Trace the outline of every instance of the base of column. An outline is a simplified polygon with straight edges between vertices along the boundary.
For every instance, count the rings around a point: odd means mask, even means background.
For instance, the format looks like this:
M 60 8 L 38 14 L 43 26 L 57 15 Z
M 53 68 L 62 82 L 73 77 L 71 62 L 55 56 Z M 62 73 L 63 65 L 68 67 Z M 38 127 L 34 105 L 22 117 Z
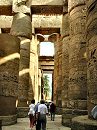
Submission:
M 18 123 L 17 122 L 17 115 L 11 115 L 7 116 L 0 116 L 0 118 L 2 126 L 11 125 Z
M 58 107 L 56 107 L 56 114 L 61 115 L 62 115 L 62 108 Z
M 77 117 L 75 116 L 86 115 L 87 114 L 87 110 L 81 110 L 67 109 L 63 109 L 62 120 L 62 125 L 64 126 L 71 127 L 72 123 L 72 118 Z
M 79 116 L 72 119 L 72 125 L 71 130 L 97 130 L 97 120 L 93 120 L 88 118 L 88 115 L 84 115 L 86 116 Z
M 24 118 L 28 116 L 28 114 L 29 108 L 27 107 L 17 107 L 17 117 L 20 118 Z

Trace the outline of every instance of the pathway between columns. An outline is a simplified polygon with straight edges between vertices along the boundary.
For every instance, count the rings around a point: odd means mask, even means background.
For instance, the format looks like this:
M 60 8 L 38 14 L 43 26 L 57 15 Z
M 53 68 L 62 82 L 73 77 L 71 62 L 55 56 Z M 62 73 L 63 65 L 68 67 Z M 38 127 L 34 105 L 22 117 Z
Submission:
M 27 118 L 20 118 L 17 120 L 17 124 L 8 126 L 4 126 L 3 125 L 2 130 L 31 130 L 29 127 L 29 119 Z M 47 130 L 72 130 L 70 128 L 62 126 L 61 123 L 61 116 L 60 115 L 56 115 L 55 120 L 56 121 L 51 121 L 49 116 L 47 119 Z M 35 127 L 32 129 L 35 130 Z

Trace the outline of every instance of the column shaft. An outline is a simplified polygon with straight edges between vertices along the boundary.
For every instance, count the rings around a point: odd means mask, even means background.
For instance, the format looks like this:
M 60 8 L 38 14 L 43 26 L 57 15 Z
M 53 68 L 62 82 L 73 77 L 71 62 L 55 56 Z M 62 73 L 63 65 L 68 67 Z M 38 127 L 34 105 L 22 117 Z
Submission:
M 69 0 L 68 5 L 69 5 L 68 9 L 70 16 L 70 36 L 69 53 L 69 85 L 68 92 L 69 102 L 68 107 L 75 110 L 78 110 L 77 114 L 80 114 L 80 111 L 85 110 L 87 109 L 87 81 L 86 83 L 87 76 L 86 55 L 85 57 L 86 52 L 86 39 L 85 35 L 86 31 L 85 32 L 86 18 L 86 8 L 85 1 L 83 0 L 78 1 L 80 0 L 73 1 L 75 0 Z M 84 111 L 83 112 L 84 115 Z M 75 112 L 76 114 L 76 111 Z
M 20 41 L 17 37 L 6 34 L 0 34 L 0 120 L 2 120 L 3 125 L 7 125 L 16 123 L 17 122 L 16 107 L 16 102 L 18 94 L 18 89 L 19 73 L 19 65 L 20 53 L 19 55 L 20 47 Z
M 88 116 L 91 117 L 91 111 L 94 106 L 97 105 L 97 42 L 96 44 L 97 38 L 97 1 L 95 0 L 89 0 L 87 3 L 87 61 L 88 59 L 87 66 L 87 78 L 88 94 Z

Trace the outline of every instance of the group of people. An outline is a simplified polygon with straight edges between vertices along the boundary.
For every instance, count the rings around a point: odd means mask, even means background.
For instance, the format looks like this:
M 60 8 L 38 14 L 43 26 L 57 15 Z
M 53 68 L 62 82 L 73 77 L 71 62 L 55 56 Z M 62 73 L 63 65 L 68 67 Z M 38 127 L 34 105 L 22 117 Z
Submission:
M 51 119 L 53 122 L 55 118 L 55 116 L 56 106 L 54 102 L 49 103 L 49 105 L 47 105 L 43 99 L 35 105 L 35 101 L 34 98 L 31 102 L 31 104 L 29 106 L 29 112 L 28 113 L 30 122 L 30 126 L 31 130 L 36 124 L 36 130 L 41 130 L 42 127 L 42 130 L 46 130 L 46 126 L 47 120 L 46 115 L 50 115 L 49 114 L 50 111 Z

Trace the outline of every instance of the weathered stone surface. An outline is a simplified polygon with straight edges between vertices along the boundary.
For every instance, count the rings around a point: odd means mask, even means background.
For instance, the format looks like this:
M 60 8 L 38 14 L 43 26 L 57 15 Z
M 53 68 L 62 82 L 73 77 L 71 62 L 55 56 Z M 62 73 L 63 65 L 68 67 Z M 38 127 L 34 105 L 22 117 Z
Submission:
M 0 5 L 11 5 L 13 0 L 0 0 Z
M 85 95 L 87 94 L 86 79 L 87 72 L 86 71 L 86 57 L 85 59 L 84 55 L 86 52 L 86 47 L 85 30 L 85 20 L 86 22 L 85 18 L 86 16 L 85 5 L 81 6 L 80 7 L 80 3 L 76 8 L 72 9 L 70 13 L 70 35 L 71 37 L 69 45 L 69 81 L 68 96 L 70 101 L 70 99 L 73 100 L 86 100 L 87 96 Z M 72 106 L 73 108 L 78 107 L 78 103 L 76 107 L 75 105 L 76 104 L 72 102 Z M 76 4 L 82 1 L 76 1 L 78 2 L 74 4 Z M 68 1 L 70 2 L 71 5 L 72 3 L 72 1 Z
M 13 0 L 12 6 L 13 12 L 17 13 L 20 12 L 25 13 L 29 13 L 30 15 L 30 5 L 29 8 L 26 4 L 26 1 L 28 0 Z
M 68 10 L 69 12 L 76 7 L 81 5 L 85 5 L 86 0 L 68 0 Z
M 33 0 L 31 3 L 31 5 L 63 5 L 63 0 L 43 0 L 45 1 L 41 0 Z M 32 0 L 27 1 L 30 2 Z
M 63 13 L 62 24 L 62 36 L 65 37 L 63 36 L 68 36 L 69 34 L 69 28 L 70 30 L 69 25 L 69 15 L 70 14 L 66 13 L 64 15 Z
M 20 117 L 22 118 L 27 117 L 28 117 L 28 113 L 29 109 L 28 107 L 18 107 L 17 110 L 17 117 L 21 118 Z
M 19 51 L 20 47 L 19 49 L 20 42 L 19 39 L 14 36 L 13 36 L 6 34 L 0 34 L 0 76 L 1 74 L 0 79 L 1 88 L 0 86 L 1 92 L 0 90 L 0 95 L 9 96 L 17 96 L 18 85 L 19 71 L 19 57 L 20 59 Z
M 29 85 L 28 96 L 28 100 L 31 101 L 32 99 L 32 97 L 33 99 L 35 95 L 36 103 L 38 101 L 38 97 L 37 94 L 39 93 L 37 93 L 39 89 L 38 86 L 37 82 L 38 84 L 38 59 L 37 50 L 37 46 L 39 42 L 38 40 L 37 42 L 37 40 L 33 35 L 32 38 L 30 45 L 30 65 L 29 63 L 30 67 L 29 65 L 30 70 Z
M 20 56 L 19 53 L 20 45 L 20 41 L 17 37 L 6 34 L 0 34 L 0 105 L 1 103 L 0 112 L 0 118 L 2 121 L 4 125 L 12 124 L 16 123 L 17 118 L 16 115 L 16 101 L 18 93 L 18 88 L 19 72 L 19 60 Z
M 40 28 L 38 27 L 45 28 L 45 27 L 52 28 L 61 28 L 62 20 L 62 15 L 52 16 L 38 15 L 39 16 L 35 15 L 32 15 L 32 30 L 33 30 L 33 26 L 35 28 Z M 33 31 L 32 31 L 32 32 L 33 32 Z
M 72 121 L 71 130 L 96 130 L 97 128 L 97 122 L 94 120 L 92 120 L 88 119 L 88 116 L 79 116 L 72 119 Z
M 28 105 L 27 106 L 28 95 L 29 81 L 29 63 L 30 59 L 29 61 L 30 57 L 30 40 L 23 37 L 19 37 L 21 42 L 20 43 L 20 59 L 19 74 L 19 84 L 18 95 L 18 99 L 21 101 L 18 101 L 18 106 L 21 107 L 27 107 Z M 20 95 L 21 95 L 24 100 L 23 101 L 19 98 L 21 98 Z
M 6 116 L 0 116 L 0 120 L 2 120 L 2 125 L 5 126 L 12 125 L 16 123 L 17 123 L 17 115 L 10 115 Z
M 84 29 L 84 33 L 85 33 L 86 19 L 86 8 L 84 4 L 83 6 L 79 6 L 73 9 L 70 13 L 70 33 L 71 35 L 75 35 L 79 33 L 82 34 Z
M 69 39 L 70 41 L 69 32 L 69 15 L 70 14 L 66 13 L 64 15 L 63 13 L 62 26 L 62 37 L 63 35 L 62 44 L 62 107 L 65 108 L 67 107 L 68 101 L 68 86 L 69 72 Z
M 1 15 L 0 18 L 0 28 L 11 28 L 12 20 L 13 20 L 13 16 L 9 16 Z
M 13 20 L 10 33 L 11 34 L 15 36 L 20 36 L 25 37 L 29 39 L 31 39 L 32 35 L 31 23 L 31 19 L 30 16 L 26 15 L 22 13 L 17 13 L 13 18 Z
M 87 1 L 88 10 L 86 11 L 88 11 L 87 18 L 87 61 L 88 59 L 87 68 L 87 78 L 88 94 L 88 112 L 89 110 L 88 116 L 91 117 L 91 111 L 93 107 L 97 104 L 97 84 L 96 86 L 97 82 L 97 60 L 96 62 L 97 56 L 97 50 L 96 52 L 97 47 L 96 43 L 97 39 L 97 28 L 96 30 L 97 24 L 97 1 L 92 0 L 88 0 L 90 1 Z

